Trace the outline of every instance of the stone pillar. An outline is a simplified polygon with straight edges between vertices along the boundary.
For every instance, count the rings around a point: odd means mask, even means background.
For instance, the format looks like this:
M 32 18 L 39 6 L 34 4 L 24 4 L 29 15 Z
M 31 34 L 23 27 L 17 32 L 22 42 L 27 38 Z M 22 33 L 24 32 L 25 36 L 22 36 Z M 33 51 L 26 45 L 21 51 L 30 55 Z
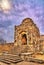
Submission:
M 43 49 L 43 46 L 41 42 L 39 46 L 40 47 L 40 51 L 44 50 Z
M 27 34 L 27 45 L 29 45 L 29 39 Z
M 33 43 L 33 37 L 31 32 L 31 43 Z
M 27 34 L 27 45 L 29 45 L 29 32 L 27 32 L 26 36 Z

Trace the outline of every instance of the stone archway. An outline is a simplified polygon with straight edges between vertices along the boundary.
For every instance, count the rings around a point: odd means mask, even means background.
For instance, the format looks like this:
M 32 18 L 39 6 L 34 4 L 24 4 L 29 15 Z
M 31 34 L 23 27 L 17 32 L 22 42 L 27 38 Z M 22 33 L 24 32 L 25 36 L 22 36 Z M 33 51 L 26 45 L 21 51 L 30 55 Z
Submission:
M 22 44 L 23 45 L 27 45 L 27 35 L 26 34 L 22 34 L 22 40 L 21 38 Z

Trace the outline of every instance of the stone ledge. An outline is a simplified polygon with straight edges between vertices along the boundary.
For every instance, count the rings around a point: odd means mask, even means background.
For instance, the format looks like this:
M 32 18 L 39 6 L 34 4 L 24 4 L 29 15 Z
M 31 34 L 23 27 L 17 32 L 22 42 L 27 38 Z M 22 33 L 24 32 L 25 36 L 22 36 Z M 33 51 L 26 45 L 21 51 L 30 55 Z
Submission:
M 41 60 L 38 59 L 30 58 L 26 61 L 30 62 L 34 62 L 37 63 L 44 64 L 44 60 L 39 59 Z

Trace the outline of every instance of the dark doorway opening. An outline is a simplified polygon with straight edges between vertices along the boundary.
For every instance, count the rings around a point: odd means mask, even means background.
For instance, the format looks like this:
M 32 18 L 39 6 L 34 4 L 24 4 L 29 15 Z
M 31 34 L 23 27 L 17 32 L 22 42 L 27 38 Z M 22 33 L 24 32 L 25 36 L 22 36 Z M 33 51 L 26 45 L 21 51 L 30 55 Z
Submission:
M 22 45 L 27 45 L 27 38 L 26 34 L 22 34 Z

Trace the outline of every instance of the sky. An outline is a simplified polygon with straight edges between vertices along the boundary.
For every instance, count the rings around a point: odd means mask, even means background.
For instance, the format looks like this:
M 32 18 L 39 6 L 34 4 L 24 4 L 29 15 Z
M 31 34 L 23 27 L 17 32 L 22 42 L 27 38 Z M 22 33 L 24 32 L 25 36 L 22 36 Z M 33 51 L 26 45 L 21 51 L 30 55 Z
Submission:
M 41 36 L 42 35 L 44 34 L 44 0 L 0 0 L 0 38 L 2 38 L 8 42 L 13 42 L 14 40 L 14 26 L 17 25 L 21 24 L 22 20 L 25 18 L 31 18 L 37 26 L 39 28 Z

